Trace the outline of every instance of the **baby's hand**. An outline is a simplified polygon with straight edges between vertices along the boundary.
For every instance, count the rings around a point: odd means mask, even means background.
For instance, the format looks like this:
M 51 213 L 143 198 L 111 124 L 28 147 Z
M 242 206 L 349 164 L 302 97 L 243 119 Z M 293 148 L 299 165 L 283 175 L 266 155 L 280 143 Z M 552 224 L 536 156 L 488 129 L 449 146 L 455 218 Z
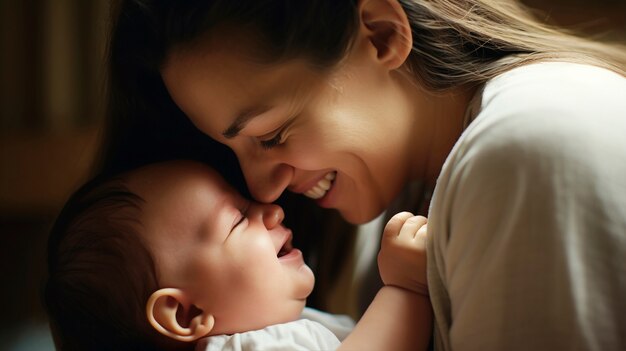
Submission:
M 378 257 L 378 264 L 382 280 L 385 285 L 391 285 L 407 289 L 423 295 L 428 295 L 426 275 L 426 240 L 427 218 L 420 216 L 416 216 L 408 212 L 402 212 L 393 216 L 385 227 L 382 239 L 381 248 Z

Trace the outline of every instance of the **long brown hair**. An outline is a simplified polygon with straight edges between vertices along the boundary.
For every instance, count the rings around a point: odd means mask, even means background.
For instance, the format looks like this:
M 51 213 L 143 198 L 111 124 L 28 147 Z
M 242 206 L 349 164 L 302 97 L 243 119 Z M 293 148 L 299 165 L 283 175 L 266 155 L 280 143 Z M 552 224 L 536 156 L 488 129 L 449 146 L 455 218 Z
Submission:
M 414 73 L 421 83 L 430 89 L 439 90 L 462 85 L 473 85 L 482 83 L 512 68 L 534 62 L 550 60 L 586 63 L 606 68 L 626 76 L 626 45 L 610 44 L 576 35 L 541 22 L 534 17 L 532 11 L 516 1 L 490 0 L 465 0 L 461 1 L 445 0 L 399 0 L 406 12 L 412 28 L 413 42 L 413 51 L 406 63 L 407 68 Z

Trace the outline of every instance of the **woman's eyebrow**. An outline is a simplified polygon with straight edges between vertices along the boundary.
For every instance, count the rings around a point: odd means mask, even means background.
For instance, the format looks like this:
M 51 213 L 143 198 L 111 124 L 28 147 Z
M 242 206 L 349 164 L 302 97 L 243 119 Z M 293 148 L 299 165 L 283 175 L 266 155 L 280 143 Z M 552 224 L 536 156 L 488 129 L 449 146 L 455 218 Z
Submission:
M 222 132 L 223 136 L 228 139 L 231 139 L 238 135 L 240 131 L 244 128 L 247 123 L 254 118 L 266 112 L 272 108 L 269 106 L 265 105 L 253 108 L 247 109 L 242 113 L 237 116 L 231 125 Z

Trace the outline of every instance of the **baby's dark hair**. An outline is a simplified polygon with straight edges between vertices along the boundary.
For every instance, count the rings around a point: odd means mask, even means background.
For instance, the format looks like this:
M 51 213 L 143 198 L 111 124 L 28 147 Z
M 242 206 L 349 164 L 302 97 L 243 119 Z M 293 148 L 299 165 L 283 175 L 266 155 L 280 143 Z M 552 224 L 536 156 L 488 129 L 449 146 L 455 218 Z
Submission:
M 139 234 L 143 227 L 139 220 L 144 199 L 127 189 L 122 176 L 111 179 L 94 179 L 83 186 L 70 197 L 53 226 L 48 241 L 48 273 L 43 295 L 56 346 L 60 350 L 141 350 L 188 349 L 193 346 L 180 343 L 161 335 L 150 326 L 145 315 L 144 308 L 149 296 L 158 289 L 157 274 L 153 258 Z

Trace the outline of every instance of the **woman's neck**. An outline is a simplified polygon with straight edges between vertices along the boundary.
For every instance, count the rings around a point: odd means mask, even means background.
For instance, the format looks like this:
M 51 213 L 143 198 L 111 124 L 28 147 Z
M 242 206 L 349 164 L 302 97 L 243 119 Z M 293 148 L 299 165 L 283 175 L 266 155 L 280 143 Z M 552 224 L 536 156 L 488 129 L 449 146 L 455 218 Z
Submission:
M 433 188 L 446 159 L 465 127 L 465 117 L 468 106 L 477 91 L 477 87 L 461 87 L 438 93 L 429 92 L 422 88 L 414 86 L 415 106 L 415 122 L 413 126 L 414 135 L 419 136 L 412 141 L 414 153 L 421 156 L 413 160 L 412 179 L 423 179 L 429 187 Z

